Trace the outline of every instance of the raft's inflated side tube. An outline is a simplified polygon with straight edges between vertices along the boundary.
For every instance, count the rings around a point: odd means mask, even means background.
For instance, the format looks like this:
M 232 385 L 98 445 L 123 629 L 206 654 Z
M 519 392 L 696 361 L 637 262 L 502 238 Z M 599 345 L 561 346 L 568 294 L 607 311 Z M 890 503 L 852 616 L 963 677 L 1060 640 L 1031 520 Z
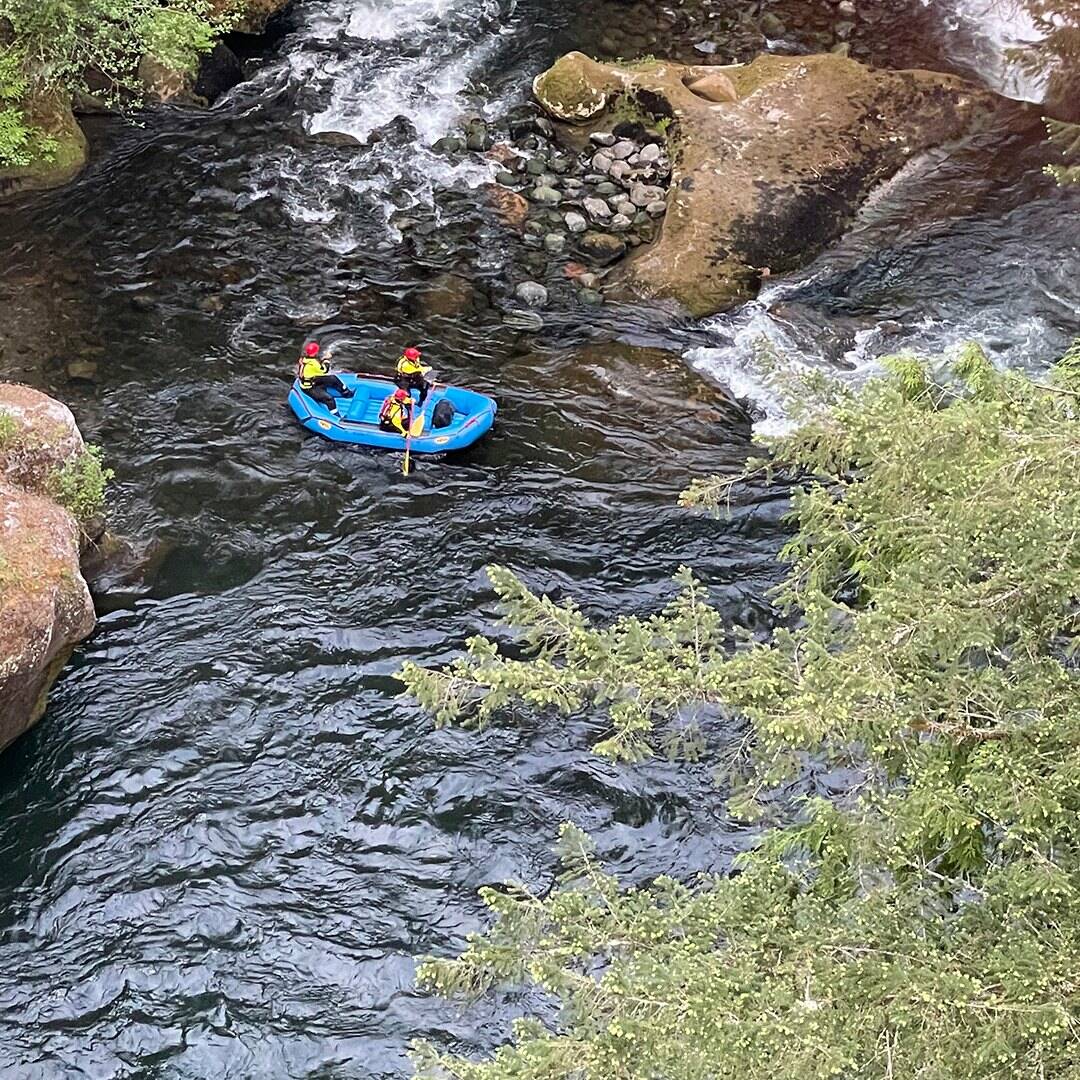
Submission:
M 294 413 L 305 428 L 333 441 L 402 450 L 405 443 L 404 435 L 385 431 L 378 425 L 378 415 L 383 403 L 397 388 L 391 378 L 343 373 L 338 376 L 354 396 L 347 398 L 337 397 L 338 414 L 332 413 L 305 393 L 295 380 L 287 400 Z M 414 404 L 414 417 L 424 416 L 423 432 L 409 440 L 412 453 L 438 453 L 465 448 L 480 439 L 492 427 L 497 409 L 496 401 L 486 395 L 456 386 L 440 386 L 430 393 L 424 409 Z M 437 427 L 433 423 L 435 415 L 444 403 L 453 411 L 447 426 Z M 444 408 L 440 415 L 445 417 L 448 410 Z

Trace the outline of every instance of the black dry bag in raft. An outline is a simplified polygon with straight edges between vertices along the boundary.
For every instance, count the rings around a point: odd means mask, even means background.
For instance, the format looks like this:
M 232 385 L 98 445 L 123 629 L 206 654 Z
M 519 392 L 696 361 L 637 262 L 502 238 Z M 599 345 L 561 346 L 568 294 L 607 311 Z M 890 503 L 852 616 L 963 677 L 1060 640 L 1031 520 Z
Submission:
M 453 422 L 455 411 L 453 404 L 444 398 L 435 406 L 432 417 L 432 423 L 434 428 L 444 428 L 449 426 Z

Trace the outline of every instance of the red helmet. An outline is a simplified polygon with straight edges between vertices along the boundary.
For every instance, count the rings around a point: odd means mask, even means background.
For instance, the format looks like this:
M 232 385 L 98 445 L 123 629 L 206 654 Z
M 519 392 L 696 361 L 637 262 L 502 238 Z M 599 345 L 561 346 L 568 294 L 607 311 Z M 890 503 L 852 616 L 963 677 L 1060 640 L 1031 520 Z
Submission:
M 394 399 L 400 401 L 411 400 L 411 395 L 404 388 L 398 388 L 393 395 Z
M 421 356 L 420 350 L 414 347 L 409 347 L 404 350 L 404 358 L 414 362 L 419 360 Z
M 309 357 L 314 357 L 318 355 L 319 351 L 319 346 L 317 342 L 311 341 L 304 346 L 304 354 Z

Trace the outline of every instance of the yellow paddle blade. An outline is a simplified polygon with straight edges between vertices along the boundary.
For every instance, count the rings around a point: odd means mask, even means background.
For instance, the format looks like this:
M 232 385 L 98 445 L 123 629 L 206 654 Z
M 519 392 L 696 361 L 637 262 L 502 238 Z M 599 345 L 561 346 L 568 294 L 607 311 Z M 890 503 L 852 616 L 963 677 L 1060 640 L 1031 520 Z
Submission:
M 409 475 L 410 457 L 409 448 L 407 448 L 403 459 L 402 470 L 404 475 Z
M 416 437 L 422 434 L 424 427 L 425 418 L 422 413 L 412 422 L 409 433 L 411 437 Z

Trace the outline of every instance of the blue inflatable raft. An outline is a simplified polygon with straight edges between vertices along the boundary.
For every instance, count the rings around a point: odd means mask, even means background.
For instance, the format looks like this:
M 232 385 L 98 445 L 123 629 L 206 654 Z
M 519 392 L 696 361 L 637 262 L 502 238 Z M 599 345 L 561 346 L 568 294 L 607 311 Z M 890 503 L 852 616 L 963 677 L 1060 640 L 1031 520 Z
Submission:
M 404 448 L 405 436 L 382 430 L 378 423 L 379 412 L 385 399 L 397 388 L 389 377 L 339 373 L 340 380 L 354 393 L 351 398 L 337 398 L 338 414 L 333 414 L 301 390 L 298 381 L 294 381 L 288 399 L 290 407 L 305 428 L 333 441 L 400 450 Z M 438 453 L 461 449 L 471 445 L 484 435 L 493 425 L 497 406 L 491 397 L 459 387 L 438 385 L 430 391 L 423 410 L 414 404 L 414 432 L 409 442 L 413 453 Z M 434 409 L 444 400 L 453 405 L 454 413 L 450 423 L 442 427 L 433 426 Z

